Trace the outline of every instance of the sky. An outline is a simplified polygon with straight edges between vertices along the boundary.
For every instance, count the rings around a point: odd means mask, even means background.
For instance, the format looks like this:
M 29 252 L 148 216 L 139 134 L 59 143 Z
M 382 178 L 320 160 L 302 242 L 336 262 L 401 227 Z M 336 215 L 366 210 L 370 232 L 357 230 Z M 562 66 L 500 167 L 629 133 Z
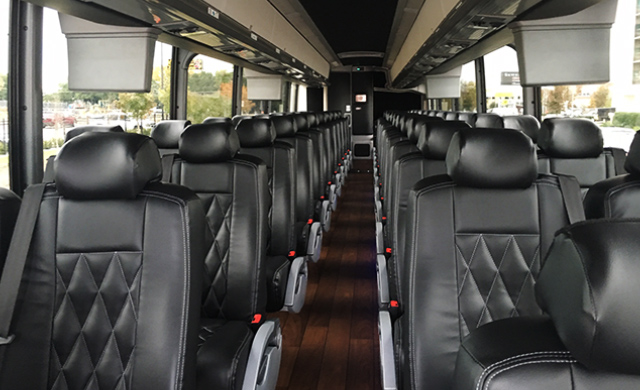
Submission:
M 57 91 L 59 84 L 67 81 L 67 67 L 66 40 L 60 29 L 57 13 L 49 9 L 45 9 L 43 31 L 44 40 L 43 45 L 43 93 L 51 93 Z M 509 48 L 503 48 L 485 57 L 485 66 L 488 86 L 500 84 L 500 71 L 514 71 L 518 69 L 515 52 Z M 629 62 L 627 61 L 619 61 L 616 56 L 620 53 L 627 53 L 632 52 L 632 48 L 627 47 L 629 41 L 624 39 L 611 39 L 611 71 L 612 77 L 622 70 L 616 65 Z M 7 37 L 8 31 L 9 0 L 0 0 L 0 33 Z M 231 65 L 208 57 L 200 56 L 203 60 L 204 70 L 213 73 L 222 69 L 232 69 Z M 0 74 L 6 74 L 8 65 L 8 39 L 0 39 Z M 154 59 L 154 66 L 160 66 L 160 51 L 163 50 L 162 57 L 166 62 L 171 55 L 171 50 L 168 45 L 157 43 L 156 48 L 156 55 Z M 462 80 L 471 80 L 475 79 L 473 66 L 467 65 L 462 68 Z M 618 8 L 625 11 L 636 4 L 636 0 L 619 0 Z M 621 30 L 629 27 L 615 24 L 612 29 L 612 36 L 619 35 Z M 624 17 L 628 13 L 618 11 L 618 17 Z M 622 72 L 628 73 L 626 67 Z

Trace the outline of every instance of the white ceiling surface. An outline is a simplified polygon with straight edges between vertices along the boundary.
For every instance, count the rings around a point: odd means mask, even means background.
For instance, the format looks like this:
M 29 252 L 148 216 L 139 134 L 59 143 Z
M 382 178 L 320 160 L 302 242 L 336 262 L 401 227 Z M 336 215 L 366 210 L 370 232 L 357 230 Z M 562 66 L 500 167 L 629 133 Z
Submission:
M 400 50 L 415 21 L 418 13 L 426 0 L 398 0 L 398 5 L 390 33 L 389 41 L 387 45 L 384 66 L 388 68 L 392 66 L 395 61 Z
M 227 15 L 238 22 L 303 63 L 328 79 L 331 65 L 274 7 L 268 0 L 204 0 L 217 10 Z
M 390 74 L 392 80 L 394 80 L 426 41 L 436 30 L 440 24 L 456 5 L 460 3 L 458 0 L 429 0 L 424 3 L 400 50 L 396 59 L 391 67 Z

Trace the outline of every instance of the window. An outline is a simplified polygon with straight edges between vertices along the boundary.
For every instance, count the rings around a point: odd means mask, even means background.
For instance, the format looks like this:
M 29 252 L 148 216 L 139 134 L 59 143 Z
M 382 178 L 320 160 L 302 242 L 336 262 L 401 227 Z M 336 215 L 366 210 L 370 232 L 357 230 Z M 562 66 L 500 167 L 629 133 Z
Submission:
M 486 89 L 487 99 L 486 104 L 487 112 L 494 113 L 501 115 L 521 115 L 523 112 L 523 91 L 520 84 L 519 71 L 516 51 L 509 46 L 505 46 L 484 56 Z
M 637 3 L 627 1 L 619 1 L 615 21 L 611 29 L 610 64 L 610 82 L 605 84 L 548 86 L 542 88 L 543 119 L 550 117 L 575 117 L 593 120 L 602 128 L 605 147 L 617 147 L 628 150 L 636 130 L 640 129 L 640 39 L 638 31 Z
M 476 85 L 475 66 L 475 62 L 472 61 L 462 66 L 461 72 L 460 85 L 459 111 L 472 112 L 477 112 Z
M 202 55 L 198 55 L 191 62 L 189 68 L 188 86 L 187 109 L 187 118 L 194 123 L 201 123 L 206 117 L 231 117 L 232 113 L 233 79 L 233 65 L 226 62 Z
M 43 14 L 43 63 L 48 65 L 43 67 L 43 155 L 45 162 L 50 155 L 56 155 L 63 142 L 66 132 L 73 127 L 83 125 L 120 125 L 124 130 L 148 135 L 156 122 L 168 118 L 167 110 L 169 102 L 171 46 L 157 42 L 155 47 L 154 64 L 151 93 L 126 93 L 91 91 L 70 91 L 68 87 L 68 72 L 67 41 L 61 30 L 57 11 L 45 8 Z
M 0 3 L 0 31 L 3 35 L 0 39 L 0 187 L 4 187 L 9 188 L 10 184 L 9 177 L 9 166 L 8 145 L 9 139 L 8 97 L 8 81 L 7 77 L 8 73 L 9 60 L 8 56 L 9 50 L 9 42 L 8 35 L 9 33 L 10 1 L 4 1 Z

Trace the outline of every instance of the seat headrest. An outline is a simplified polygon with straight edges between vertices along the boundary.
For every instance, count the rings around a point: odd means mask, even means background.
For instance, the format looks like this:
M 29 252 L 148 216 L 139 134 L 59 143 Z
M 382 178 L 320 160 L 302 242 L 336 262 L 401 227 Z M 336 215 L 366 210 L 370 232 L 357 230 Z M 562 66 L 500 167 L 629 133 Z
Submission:
M 640 132 L 636 132 L 635 134 L 627 155 L 624 166 L 625 170 L 632 175 L 636 176 L 640 175 Z
M 250 148 L 267 147 L 272 145 L 276 137 L 276 131 L 272 122 L 270 119 L 249 118 L 243 120 L 237 125 L 236 129 L 239 138 L 240 144 L 242 148 Z
M 54 161 L 55 182 L 59 193 L 65 198 L 86 200 L 93 199 L 134 199 L 148 183 L 160 180 L 162 173 L 160 156 L 156 145 L 153 140 L 140 134 L 111 132 L 112 133 L 87 133 L 80 137 L 76 137 L 64 144 Z
M 227 123 L 232 124 L 232 122 L 231 118 L 225 117 L 206 117 L 208 118 L 204 119 L 202 123 L 204 124 L 223 123 Z
M 445 121 L 441 118 L 437 117 L 431 117 L 423 115 L 416 115 L 413 119 L 413 129 L 409 128 L 407 136 L 412 142 L 417 143 L 420 133 L 425 130 L 427 122 L 438 122 L 440 123 Z
M 504 128 L 503 119 L 499 115 L 491 113 L 481 113 L 477 115 L 475 125 L 476 128 Z
M 413 132 L 414 122 L 414 117 L 415 116 L 411 115 L 406 117 L 406 118 L 402 124 L 402 128 L 400 129 L 404 135 L 408 137 L 409 133 Z
M 292 115 L 286 115 L 284 116 L 272 116 L 271 120 L 275 129 L 277 138 L 283 138 L 294 137 L 297 132 L 297 125 L 295 119 Z
M 466 112 L 462 112 L 458 113 L 458 120 L 463 121 L 470 125 L 471 127 L 475 127 L 476 122 L 477 118 L 477 114 L 476 113 Z
M 467 187 L 486 188 L 529 188 L 537 177 L 537 161 L 534 146 L 530 138 L 518 131 L 507 129 L 492 129 L 488 128 L 483 130 L 471 129 L 460 129 L 452 138 L 446 157 L 447 173 L 456 184 Z
M 417 143 L 417 147 L 427 159 L 440 160 L 445 160 L 451 141 L 455 133 L 461 129 L 467 129 L 471 127 L 468 124 L 462 121 L 433 121 L 425 123 L 425 130 L 420 133 Z
M 252 118 L 250 115 L 237 115 L 232 118 L 232 123 L 234 127 L 237 127 L 238 125 L 242 120 Z
M 158 148 L 171 149 L 177 149 L 178 147 L 180 136 L 184 129 L 192 123 L 187 120 L 167 120 L 159 123 L 152 129 L 150 136 L 154 141 Z
M 540 123 L 536 117 L 529 115 L 518 115 L 514 116 L 507 116 L 503 117 L 504 127 L 509 129 L 513 129 L 521 131 L 532 139 L 533 142 L 536 143 L 538 138 L 538 134 L 540 130 Z
M 263 119 L 270 119 L 270 115 L 268 114 L 257 114 L 251 117 L 254 117 L 252 118 Z
M 575 224 L 559 231 L 549 251 L 536 284 L 536 294 L 541 307 L 549 314 L 560 338 L 574 358 L 589 369 L 636 375 L 640 375 L 640 326 L 640 306 L 636 303 L 640 292 L 640 263 L 637 258 L 640 251 L 640 220 L 621 220 L 596 220 Z
M 106 125 L 98 126 L 88 125 L 86 126 L 79 126 L 69 130 L 65 136 L 65 142 L 67 142 L 73 138 L 85 133 L 90 132 L 113 132 L 120 133 L 124 132 L 121 126 L 117 125 L 113 126 Z
M 585 119 L 563 118 L 551 118 L 543 121 L 538 137 L 538 144 L 545 154 L 550 157 L 565 158 L 593 158 L 598 156 L 603 153 L 603 138 L 600 128 L 593 122 Z
M 298 131 L 304 131 L 311 127 L 311 124 L 308 124 L 307 116 L 303 114 L 291 114 L 294 116 L 296 123 Z
M 194 163 L 213 163 L 226 161 L 234 158 L 240 149 L 240 142 L 237 133 L 233 128 L 232 124 L 228 123 L 210 123 L 208 124 L 199 124 L 188 127 L 181 136 L 179 146 L 179 155 L 186 161 Z
M 308 113 L 306 114 L 307 126 L 310 127 L 314 127 L 317 123 L 317 117 L 315 113 Z

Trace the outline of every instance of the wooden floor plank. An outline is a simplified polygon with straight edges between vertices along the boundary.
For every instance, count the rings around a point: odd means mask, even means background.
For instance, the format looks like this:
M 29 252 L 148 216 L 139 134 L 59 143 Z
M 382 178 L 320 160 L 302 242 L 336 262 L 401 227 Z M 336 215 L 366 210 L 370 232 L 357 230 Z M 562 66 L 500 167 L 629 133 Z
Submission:
M 373 191 L 371 184 L 371 174 L 366 171 L 362 173 L 351 173 L 338 204 L 338 209 L 333 213 L 331 231 L 324 236 L 321 257 L 318 263 L 309 263 L 309 281 L 305 305 L 300 314 L 280 313 L 275 315 L 283 325 L 283 356 L 278 386 L 278 390 L 299 389 L 380 389 L 377 325 L 377 289 L 375 271 L 375 231 L 373 209 Z

